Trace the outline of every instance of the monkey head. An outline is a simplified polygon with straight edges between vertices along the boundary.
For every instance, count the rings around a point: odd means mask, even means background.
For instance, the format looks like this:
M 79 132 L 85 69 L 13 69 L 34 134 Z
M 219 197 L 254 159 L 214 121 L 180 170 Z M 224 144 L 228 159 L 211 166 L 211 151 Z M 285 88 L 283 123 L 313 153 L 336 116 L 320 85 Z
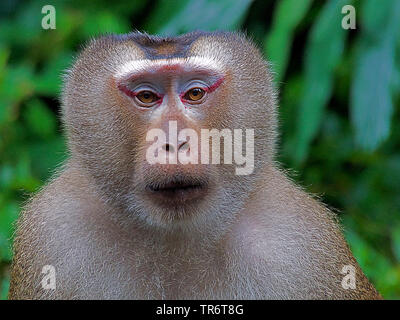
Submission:
M 159 37 L 135 32 L 125 35 L 108 35 L 91 41 L 79 56 L 67 75 L 62 97 L 63 109 L 63 121 L 66 129 L 71 157 L 83 170 L 93 182 L 101 198 L 113 207 L 122 208 L 126 215 L 138 218 L 147 224 L 164 228 L 180 227 L 228 220 L 249 196 L 253 184 L 262 167 L 274 158 L 276 123 L 275 96 L 268 67 L 257 48 L 241 34 L 222 32 L 209 33 L 196 32 L 176 37 Z M 240 141 L 249 147 L 254 154 L 253 169 L 240 173 L 231 157 L 243 151 Z M 220 135 L 207 140 L 205 133 L 216 132 Z M 216 146 L 215 138 L 224 142 L 222 146 Z M 220 156 L 220 162 L 213 160 L 215 155 Z M 253 135 L 246 135 L 246 130 L 250 130 Z

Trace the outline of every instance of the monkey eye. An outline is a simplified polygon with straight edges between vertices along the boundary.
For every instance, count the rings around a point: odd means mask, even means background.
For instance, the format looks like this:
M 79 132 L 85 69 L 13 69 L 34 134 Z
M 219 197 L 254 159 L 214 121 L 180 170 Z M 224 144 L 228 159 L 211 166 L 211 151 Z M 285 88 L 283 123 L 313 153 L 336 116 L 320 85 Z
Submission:
M 143 90 L 143 91 L 138 92 L 135 97 L 139 102 L 143 104 L 148 105 L 152 104 L 160 99 L 158 95 L 157 95 L 151 91 L 147 90 Z
M 187 91 L 183 97 L 185 100 L 194 102 L 198 102 L 204 97 L 205 93 L 206 93 L 204 89 L 197 87 L 195 88 L 193 88 Z

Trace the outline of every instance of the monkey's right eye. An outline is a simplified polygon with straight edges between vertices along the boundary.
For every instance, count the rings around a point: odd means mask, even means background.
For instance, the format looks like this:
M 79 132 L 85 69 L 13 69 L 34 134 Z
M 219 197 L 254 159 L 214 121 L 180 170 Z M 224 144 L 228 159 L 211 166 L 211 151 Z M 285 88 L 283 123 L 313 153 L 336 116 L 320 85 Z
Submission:
M 157 101 L 159 100 L 159 98 L 156 94 L 151 91 L 147 90 L 145 90 L 136 94 L 136 99 L 143 104 L 148 104 L 146 105 L 152 104 Z

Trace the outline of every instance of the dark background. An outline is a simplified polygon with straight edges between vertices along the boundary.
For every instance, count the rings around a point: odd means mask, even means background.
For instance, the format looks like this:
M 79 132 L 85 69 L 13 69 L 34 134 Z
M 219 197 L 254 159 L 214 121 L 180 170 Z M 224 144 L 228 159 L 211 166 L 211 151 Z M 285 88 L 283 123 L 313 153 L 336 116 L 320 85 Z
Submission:
M 13 225 L 23 204 L 31 194 L 39 189 L 66 156 L 65 143 L 59 121 L 59 99 L 62 72 L 71 65 L 74 56 L 89 38 L 105 32 L 125 33 L 135 29 L 166 35 L 178 34 L 193 30 L 243 30 L 251 36 L 272 64 L 280 94 L 281 151 L 280 160 L 285 168 L 291 168 L 290 175 L 310 192 L 318 196 L 337 212 L 343 225 L 345 235 L 358 261 L 366 274 L 385 298 L 400 298 L 400 39 L 400 0 L 331 1 L 309 0 L 254 1 L 246 0 L 184 0 L 76 1 L 19 1 L 3 0 L 0 5 L 0 298 L 5 299 L 8 291 Z M 341 27 L 342 7 L 350 3 L 356 8 L 356 30 L 345 30 Z M 56 8 L 56 30 L 42 30 L 42 5 L 51 4 Z

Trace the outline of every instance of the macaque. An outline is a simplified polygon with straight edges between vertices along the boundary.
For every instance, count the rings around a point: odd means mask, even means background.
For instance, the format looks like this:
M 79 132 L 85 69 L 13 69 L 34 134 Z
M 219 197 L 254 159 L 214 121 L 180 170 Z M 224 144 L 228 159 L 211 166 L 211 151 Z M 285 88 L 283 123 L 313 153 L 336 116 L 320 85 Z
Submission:
M 62 117 L 68 144 L 69 158 L 51 181 L 34 196 L 24 209 L 17 224 L 10 290 L 10 299 L 379 299 L 380 295 L 366 278 L 346 244 L 333 213 L 291 181 L 276 161 L 276 148 L 278 132 L 276 92 L 268 65 L 255 45 L 242 34 L 226 32 L 195 32 L 175 37 L 160 37 L 134 32 L 124 35 L 106 35 L 90 42 L 67 73 L 62 95 Z

